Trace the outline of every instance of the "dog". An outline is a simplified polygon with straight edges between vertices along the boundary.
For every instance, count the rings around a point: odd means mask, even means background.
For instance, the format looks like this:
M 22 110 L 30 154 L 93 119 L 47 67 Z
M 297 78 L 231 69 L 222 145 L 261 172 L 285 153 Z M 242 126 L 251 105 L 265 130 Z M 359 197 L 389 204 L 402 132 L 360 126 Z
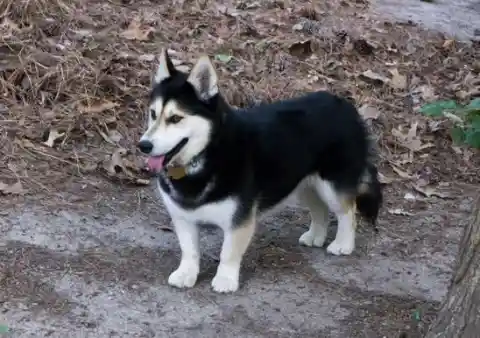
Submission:
M 136 145 L 147 157 L 148 168 L 156 175 L 159 192 L 172 221 L 181 249 L 181 258 L 178 268 L 170 274 L 168 281 L 170 285 L 181 288 L 193 287 L 196 283 L 200 265 L 199 226 L 203 224 L 213 224 L 223 229 L 224 237 L 216 274 L 211 282 L 214 291 L 221 293 L 238 291 L 241 262 L 254 234 L 258 218 L 293 194 L 309 209 L 311 217 L 309 228 L 299 239 L 299 244 L 311 247 L 322 247 L 326 241 L 329 210 L 336 215 L 338 222 L 336 237 L 325 249 L 332 255 L 350 255 L 355 247 L 356 210 L 374 225 L 382 203 L 382 191 L 372 159 L 372 150 L 369 132 L 355 107 L 349 101 L 324 91 L 310 93 L 303 96 L 245 109 L 233 109 L 220 92 L 217 74 L 208 56 L 201 56 L 188 74 L 175 68 L 165 49 L 160 54 L 158 68 L 153 78 L 148 107 L 148 127 Z

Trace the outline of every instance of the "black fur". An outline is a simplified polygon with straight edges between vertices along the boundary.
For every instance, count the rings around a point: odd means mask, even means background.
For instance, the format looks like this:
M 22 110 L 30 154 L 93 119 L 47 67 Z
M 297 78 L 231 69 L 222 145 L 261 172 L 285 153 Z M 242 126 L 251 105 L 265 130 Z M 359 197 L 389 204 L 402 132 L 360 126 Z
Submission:
M 213 125 L 210 145 L 204 150 L 205 168 L 201 173 L 170 181 L 182 197 L 175 200 L 185 208 L 192 208 L 233 195 L 239 196 L 242 206 L 235 216 L 240 223 L 248 214 L 256 201 L 260 211 L 270 208 L 290 194 L 302 179 L 311 174 L 318 173 L 323 179 L 331 182 L 338 191 L 356 198 L 360 213 L 375 223 L 382 200 L 382 194 L 375 167 L 369 161 L 369 143 L 367 130 L 355 107 L 345 99 L 323 91 L 308 94 L 302 97 L 269 104 L 264 104 L 248 109 L 231 109 L 219 94 L 206 102 L 199 99 L 183 73 L 171 69 L 171 77 L 154 86 L 151 98 L 162 96 L 165 105 L 168 100 L 174 99 L 188 111 L 208 119 Z M 370 176 L 367 192 L 358 195 L 358 187 L 367 170 Z M 214 180 L 215 184 L 212 191 L 200 201 L 194 201 L 203 191 L 207 183 Z M 169 191 L 165 176 L 160 176 L 160 184 L 164 190 Z
M 356 198 L 357 209 L 358 209 L 362 216 L 375 226 L 379 211 L 379 206 L 381 206 L 383 202 L 382 188 L 381 184 L 378 179 L 378 172 L 375 166 L 369 163 L 367 168 L 369 181 L 368 184 L 368 190 L 364 192 L 359 193 Z M 377 231 L 376 226 L 375 229 Z

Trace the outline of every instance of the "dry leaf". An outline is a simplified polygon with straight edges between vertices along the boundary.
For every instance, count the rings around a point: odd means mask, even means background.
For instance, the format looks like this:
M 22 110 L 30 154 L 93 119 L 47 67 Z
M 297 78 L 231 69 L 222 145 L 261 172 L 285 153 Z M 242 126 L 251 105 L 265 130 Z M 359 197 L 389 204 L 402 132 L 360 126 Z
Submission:
M 359 108 L 359 112 L 365 120 L 367 120 L 371 119 L 376 120 L 380 115 L 380 111 L 373 107 L 368 105 L 364 105 Z
M 413 194 L 409 192 L 404 195 L 404 199 L 411 201 L 417 200 L 416 199 L 415 195 L 413 195 Z
M 445 40 L 442 46 L 442 48 L 447 49 L 451 49 L 455 44 L 455 40 L 450 39 L 446 39 L 448 40 Z
M 151 62 L 155 60 L 155 55 L 153 54 L 143 54 L 138 57 L 139 62 L 140 61 L 142 61 Z
M 128 27 L 124 32 L 120 33 L 121 36 L 129 40 L 131 40 L 146 41 L 150 39 L 151 35 L 151 33 L 156 30 L 152 27 L 144 28 L 142 28 L 140 23 L 138 21 L 134 20 L 135 21 L 132 21 Z
M 108 133 L 108 135 L 109 139 L 116 143 L 118 143 L 123 137 L 123 135 L 119 132 L 116 130 L 110 130 Z
M 372 42 L 368 41 L 364 39 L 358 39 L 353 41 L 353 49 L 355 49 L 359 54 L 364 55 L 369 55 L 373 53 L 375 47 Z
M 406 179 L 411 179 L 413 176 L 406 172 L 400 169 L 391 163 L 390 164 L 391 166 L 393 171 L 401 177 L 401 178 Z
M 377 85 L 381 85 L 390 82 L 390 79 L 384 76 L 374 72 L 372 70 L 368 70 L 359 75 L 361 79 L 367 82 L 371 82 Z
M 20 181 L 18 181 L 15 183 L 10 185 L 2 182 L 0 182 L 0 193 L 7 194 L 19 195 L 23 195 L 25 192 L 22 185 Z
M 451 196 L 449 194 L 440 192 L 438 191 L 434 188 L 433 187 L 414 185 L 413 188 L 418 192 L 422 194 L 427 197 L 430 197 L 435 196 L 444 199 L 448 198 Z
M 413 122 L 407 134 L 404 134 L 401 130 L 397 129 L 392 129 L 392 135 L 396 137 L 400 144 L 401 145 L 413 152 L 417 152 L 422 150 L 433 146 L 432 143 L 423 144 L 419 137 L 418 138 L 417 132 L 418 122 Z
M 306 57 L 311 55 L 313 51 L 312 48 L 312 44 L 310 39 L 309 39 L 307 40 L 306 40 L 294 43 L 289 46 L 289 52 L 293 55 L 299 57 Z
M 407 85 L 407 80 L 406 76 L 400 74 L 397 68 L 390 70 L 391 75 L 392 73 L 392 78 L 390 82 L 390 84 L 393 88 L 398 89 L 405 89 Z
M 409 216 L 413 216 L 414 214 L 411 213 L 403 210 L 403 209 L 398 208 L 396 209 L 389 209 L 388 212 L 393 215 Z
M 146 185 L 150 184 L 150 180 L 139 177 L 136 176 L 133 171 L 127 167 L 132 167 L 132 162 L 123 158 L 127 154 L 127 150 L 123 148 L 119 148 L 103 163 L 103 167 L 107 172 L 108 175 L 120 179 L 125 179 L 136 184 L 141 185 Z M 137 171 L 141 170 L 138 168 L 133 168 Z
M 84 113 L 92 113 L 97 114 L 102 112 L 108 110 L 115 108 L 119 106 L 119 105 L 120 104 L 109 101 L 106 101 L 98 103 L 88 106 L 84 106 L 83 104 L 79 104 L 79 110 Z
M 428 85 L 423 85 L 418 88 L 420 92 L 422 97 L 426 102 L 431 102 L 433 101 L 438 97 L 435 95 L 434 88 Z
M 381 184 L 389 184 L 393 182 L 394 181 L 393 179 L 386 176 L 380 172 L 378 172 L 378 179 Z
M 63 132 L 61 133 L 59 132 L 55 129 L 50 129 L 50 131 L 48 133 L 48 137 L 47 139 L 43 144 L 49 147 L 53 147 L 56 140 L 64 136 L 66 134 Z
M 112 155 L 109 163 L 107 169 L 109 173 L 114 175 L 119 173 L 123 171 L 127 173 L 127 170 L 124 165 L 122 157 L 126 155 L 127 154 L 127 150 L 123 148 L 118 148 Z

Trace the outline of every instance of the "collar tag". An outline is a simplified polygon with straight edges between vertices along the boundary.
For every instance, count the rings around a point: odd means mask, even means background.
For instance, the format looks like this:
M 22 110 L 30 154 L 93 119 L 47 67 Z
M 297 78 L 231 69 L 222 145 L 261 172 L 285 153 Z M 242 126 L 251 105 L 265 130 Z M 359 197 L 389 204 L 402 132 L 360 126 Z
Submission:
M 187 173 L 186 172 L 185 167 L 181 166 L 171 166 L 167 168 L 167 176 L 175 180 L 181 179 L 181 178 L 185 177 Z

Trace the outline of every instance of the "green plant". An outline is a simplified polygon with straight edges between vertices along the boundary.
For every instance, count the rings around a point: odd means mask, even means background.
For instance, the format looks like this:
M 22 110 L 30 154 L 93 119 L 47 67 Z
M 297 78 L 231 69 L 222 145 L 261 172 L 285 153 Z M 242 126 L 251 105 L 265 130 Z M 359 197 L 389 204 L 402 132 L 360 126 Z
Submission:
M 453 121 L 454 125 L 450 132 L 453 142 L 458 145 L 461 144 L 467 144 L 475 148 L 480 149 L 480 98 L 475 98 L 465 105 L 460 104 L 453 100 L 436 101 L 425 105 L 421 107 L 420 112 L 427 116 L 436 117 L 445 117 Z

